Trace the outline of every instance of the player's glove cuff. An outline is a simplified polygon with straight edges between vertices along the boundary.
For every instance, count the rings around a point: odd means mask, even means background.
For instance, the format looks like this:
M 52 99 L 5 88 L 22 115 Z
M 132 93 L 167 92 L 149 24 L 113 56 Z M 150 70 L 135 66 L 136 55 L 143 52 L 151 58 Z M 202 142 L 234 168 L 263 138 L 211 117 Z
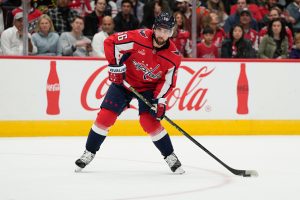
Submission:
M 160 121 L 161 120 L 164 118 L 166 109 L 166 99 L 164 98 L 157 98 L 159 99 L 154 99 L 152 102 L 153 106 L 150 111 L 150 112 L 156 119 Z
M 116 84 L 122 84 L 124 79 L 125 79 L 126 65 L 109 65 L 108 67 L 108 71 L 109 77 L 108 77 L 110 81 Z

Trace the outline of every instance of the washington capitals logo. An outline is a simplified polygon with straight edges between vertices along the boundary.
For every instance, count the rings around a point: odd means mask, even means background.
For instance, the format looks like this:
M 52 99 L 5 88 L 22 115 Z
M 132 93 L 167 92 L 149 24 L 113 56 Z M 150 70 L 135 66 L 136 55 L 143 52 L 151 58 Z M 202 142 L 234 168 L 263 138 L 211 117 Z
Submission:
M 142 37 L 147 38 L 149 37 L 147 36 L 144 29 L 141 29 L 140 32 L 139 32 Z
M 140 70 L 144 73 L 143 78 L 144 80 L 148 80 L 148 77 L 152 79 L 157 79 L 161 78 L 161 73 L 163 72 L 159 71 L 159 72 L 155 74 L 154 72 L 158 69 L 160 65 L 159 64 L 157 65 L 152 69 L 148 69 L 145 64 L 137 62 L 134 60 L 133 59 L 133 64 L 134 64 L 137 70 Z

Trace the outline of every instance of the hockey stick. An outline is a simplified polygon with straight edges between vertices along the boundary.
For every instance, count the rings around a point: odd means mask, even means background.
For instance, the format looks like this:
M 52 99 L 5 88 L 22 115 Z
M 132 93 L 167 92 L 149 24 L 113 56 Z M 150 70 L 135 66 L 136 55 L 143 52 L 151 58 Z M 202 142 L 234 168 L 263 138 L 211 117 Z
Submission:
M 195 144 L 212 157 L 218 162 L 222 165 L 232 173 L 236 175 L 245 177 L 258 176 L 258 175 L 257 171 L 253 170 L 241 170 L 235 169 L 230 167 L 222 161 L 207 149 L 191 136 L 174 122 L 168 117 L 165 114 L 164 119 L 168 122 L 174 127 L 181 133 L 185 136 Z M 133 88 L 130 84 L 125 81 L 123 83 L 125 87 L 129 89 L 131 91 L 141 100 L 148 106 L 151 108 L 154 107 L 147 99 Z

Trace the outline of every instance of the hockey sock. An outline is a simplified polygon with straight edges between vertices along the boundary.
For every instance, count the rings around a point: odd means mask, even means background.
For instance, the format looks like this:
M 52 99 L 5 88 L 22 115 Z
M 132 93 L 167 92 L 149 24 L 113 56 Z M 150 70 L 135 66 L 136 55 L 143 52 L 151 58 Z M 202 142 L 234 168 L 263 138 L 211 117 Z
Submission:
M 106 136 L 101 135 L 97 133 L 92 129 L 94 128 L 92 128 L 89 133 L 89 135 L 87 139 L 86 145 L 86 149 L 92 153 L 94 154 L 99 150 L 101 145 L 106 137 Z
M 174 150 L 169 136 L 166 132 L 166 135 L 160 139 L 156 141 L 153 141 L 154 144 L 159 150 L 164 157 L 164 158 L 168 156 L 173 153 Z
M 152 140 L 154 144 L 158 149 L 164 157 L 169 156 L 174 150 L 169 136 L 165 129 L 161 126 L 160 121 L 156 120 L 150 113 L 141 113 L 140 116 L 140 123 L 145 132 L 147 132 L 152 138 Z
M 113 125 L 117 118 L 117 114 L 114 112 L 104 108 L 99 111 L 97 118 L 90 131 L 87 140 L 86 145 L 86 149 L 91 152 L 95 154 L 100 148 L 100 147 L 107 135 L 108 131 L 109 128 Z

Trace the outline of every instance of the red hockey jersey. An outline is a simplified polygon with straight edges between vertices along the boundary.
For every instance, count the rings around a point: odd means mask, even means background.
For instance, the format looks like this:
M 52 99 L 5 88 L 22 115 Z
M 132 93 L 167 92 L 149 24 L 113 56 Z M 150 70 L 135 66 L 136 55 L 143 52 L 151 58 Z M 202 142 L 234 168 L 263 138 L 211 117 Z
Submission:
M 173 42 L 169 40 L 166 45 L 159 49 L 153 48 L 153 31 L 148 29 L 142 29 L 125 32 L 116 33 L 110 36 L 105 40 L 104 45 L 105 54 L 109 64 L 112 65 L 119 64 L 122 58 L 129 56 L 124 62 L 127 66 L 126 75 L 126 81 L 138 91 L 141 92 L 148 90 L 154 90 L 154 98 L 159 98 L 164 97 L 176 86 L 177 71 L 181 61 L 181 57 Z

